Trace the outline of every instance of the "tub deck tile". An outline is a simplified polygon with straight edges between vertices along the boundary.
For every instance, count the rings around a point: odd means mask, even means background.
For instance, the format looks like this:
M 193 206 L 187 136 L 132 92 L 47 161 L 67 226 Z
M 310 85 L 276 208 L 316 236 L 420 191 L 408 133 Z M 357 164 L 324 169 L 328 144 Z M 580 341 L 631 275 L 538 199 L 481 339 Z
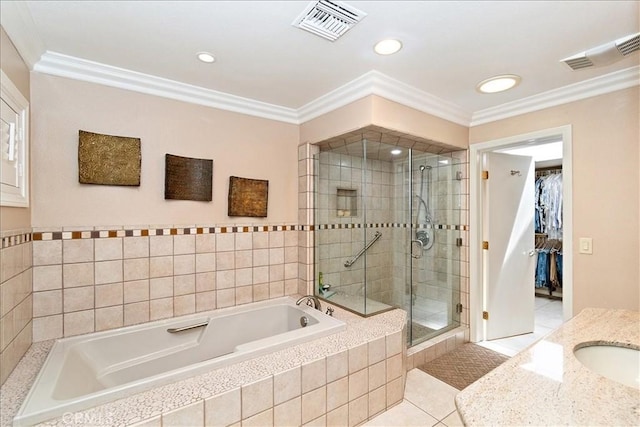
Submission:
M 98 419 L 109 416 L 109 425 L 130 425 L 151 420 L 190 405 L 210 399 L 221 394 L 265 379 L 272 381 L 275 375 L 342 352 L 347 356 L 349 349 L 386 337 L 388 353 L 398 352 L 398 339 L 406 322 L 406 313 L 401 310 L 395 310 L 365 319 L 336 307 L 334 316 L 348 324 L 345 331 L 287 348 L 262 356 L 166 385 L 73 414 L 84 419 Z M 2 388 L 2 425 L 9 425 L 30 387 L 54 341 L 34 343 L 14 372 L 15 379 L 9 378 Z M 392 382 L 387 390 L 387 407 L 402 399 L 403 383 L 401 377 Z M 62 417 L 39 425 L 62 426 L 68 425 Z M 354 413 L 351 420 L 360 422 L 360 418 L 366 419 L 366 414 Z M 335 409 L 329 418 L 344 417 L 342 412 Z M 336 375 L 332 369 L 327 369 L 327 378 Z M 313 415 L 308 414 L 304 421 L 311 421 L 315 411 L 311 411 Z M 19 393 L 12 390 L 19 385 L 23 392 Z M 369 399 L 365 394 L 363 402 Z
M 56 340 L 49 340 L 32 344 L 31 346 L 14 370 L 7 379 L 0 389 L 0 426 L 11 426 L 13 418 L 19 409 L 22 402 L 28 393 L 46 358 L 55 341 Z

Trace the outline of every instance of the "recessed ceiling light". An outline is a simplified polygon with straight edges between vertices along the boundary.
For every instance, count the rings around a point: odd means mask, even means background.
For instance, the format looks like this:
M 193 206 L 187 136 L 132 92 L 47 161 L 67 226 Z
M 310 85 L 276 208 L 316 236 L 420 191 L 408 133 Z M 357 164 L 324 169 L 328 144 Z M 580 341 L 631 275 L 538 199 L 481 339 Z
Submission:
M 520 83 L 521 77 L 516 75 L 510 74 L 504 75 L 498 75 L 482 81 L 478 83 L 476 87 L 479 92 L 484 93 L 495 93 L 505 91 L 510 89 L 514 87 Z
M 398 155 L 402 153 L 402 150 L 398 149 L 394 149 L 389 152 L 393 155 Z
M 393 54 L 397 52 L 402 48 L 402 44 L 399 40 L 391 39 L 386 39 L 377 43 L 374 47 L 375 52 L 381 55 L 389 55 Z
M 207 63 L 211 63 L 215 62 L 215 57 L 211 54 L 207 52 L 201 52 L 197 53 L 197 58 L 201 61 Z

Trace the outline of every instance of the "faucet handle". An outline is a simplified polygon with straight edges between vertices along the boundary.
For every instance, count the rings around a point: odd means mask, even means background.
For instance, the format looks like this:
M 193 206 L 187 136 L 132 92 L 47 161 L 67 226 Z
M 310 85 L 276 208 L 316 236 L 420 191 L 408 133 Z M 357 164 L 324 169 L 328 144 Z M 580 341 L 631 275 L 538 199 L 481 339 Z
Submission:
M 333 316 L 334 310 L 335 309 L 331 307 L 327 307 L 325 315 L 326 314 L 330 315 L 328 316 Z

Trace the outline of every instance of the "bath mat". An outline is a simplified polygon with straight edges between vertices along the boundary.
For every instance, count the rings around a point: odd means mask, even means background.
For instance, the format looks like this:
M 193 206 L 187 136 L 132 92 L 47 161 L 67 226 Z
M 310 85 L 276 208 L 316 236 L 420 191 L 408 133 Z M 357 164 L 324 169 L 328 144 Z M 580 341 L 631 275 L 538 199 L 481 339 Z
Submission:
M 509 359 L 509 357 L 475 344 L 467 343 L 460 347 L 433 360 L 418 368 L 430 375 L 450 385 L 459 390 L 463 389 L 483 376 L 504 362 Z

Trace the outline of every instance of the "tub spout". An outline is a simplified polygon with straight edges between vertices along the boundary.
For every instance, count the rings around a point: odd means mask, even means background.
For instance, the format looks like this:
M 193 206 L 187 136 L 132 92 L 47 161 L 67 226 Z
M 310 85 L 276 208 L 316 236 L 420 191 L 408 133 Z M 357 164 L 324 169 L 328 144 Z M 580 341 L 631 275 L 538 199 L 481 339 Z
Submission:
M 320 311 L 322 311 L 321 304 L 317 297 L 316 297 L 312 295 L 308 295 L 300 298 L 296 303 L 296 305 L 300 305 L 303 301 L 307 300 L 306 304 Z

